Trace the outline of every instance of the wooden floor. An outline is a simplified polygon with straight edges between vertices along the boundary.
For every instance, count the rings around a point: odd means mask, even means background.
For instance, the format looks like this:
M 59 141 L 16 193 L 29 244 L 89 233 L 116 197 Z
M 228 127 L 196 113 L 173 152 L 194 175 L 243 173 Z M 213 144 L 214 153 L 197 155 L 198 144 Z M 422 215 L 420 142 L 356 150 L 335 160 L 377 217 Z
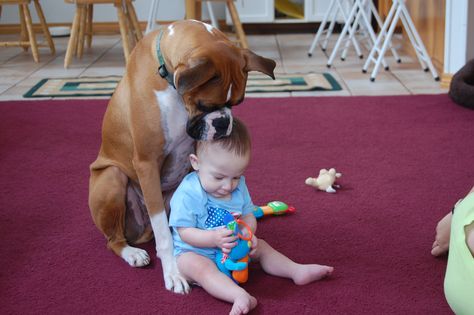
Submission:
M 441 88 L 440 83 L 433 80 L 431 73 L 423 72 L 417 61 L 407 55 L 402 55 L 402 63 L 397 65 L 391 56 L 387 56 L 387 61 L 390 66 L 390 71 L 381 70 L 374 82 L 370 82 L 369 75 L 361 72 L 364 61 L 356 57 L 352 49 L 345 61 L 337 59 L 329 70 L 326 66 L 327 56 L 320 50 L 315 50 L 311 59 L 307 55 L 307 51 L 315 34 L 278 34 L 276 35 L 249 35 L 248 39 L 251 50 L 266 57 L 274 59 L 277 63 L 276 73 L 290 73 L 327 72 L 333 75 L 344 89 L 340 91 L 326 92 L 304 92 L 266 93 L 247 95 L 255 97 L 321 96 L 390 95 L 429 94 L 446 93 L 446 89 Z M 40 63 L 35 63 L 30 52 L 25 52 L 20 48 L 16 47 L 0 48 L 0 100 L 16 100 L 23 99 L 22 95 L 42 79 L 47 78 L 118 75 L 122 75 L 125 70 L 123 52 L 119 35 L 94 36 L 91 49 L 86 49 L 81 60 L 74 59 L 69 69 L 63 69 L 65 52 L 68 38 L 55 38 L 56 54 L 51 56 L 47 48 L 40 48 Z M 337 38 L 334 34 L 328 47 L 331 48 Z M 0 35 L 0 40 L 6 39 L 12 35 Z M 397 46 L 401 39 L 395 39 L 393 44 Z M 368 53 L 366 49 L 363 54 L 367 57 Z

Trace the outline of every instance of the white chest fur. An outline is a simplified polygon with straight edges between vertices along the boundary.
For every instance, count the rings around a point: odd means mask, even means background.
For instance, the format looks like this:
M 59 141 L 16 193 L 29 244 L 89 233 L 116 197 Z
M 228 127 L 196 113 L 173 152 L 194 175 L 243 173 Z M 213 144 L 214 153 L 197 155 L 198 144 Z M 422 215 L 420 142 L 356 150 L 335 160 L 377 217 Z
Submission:
M 169 86 L 166 90 L 155 92 L 160 109 L 161 115 L 161 126 L 164 134 L 165 142 L 164 152 L 165 158 L 163 166 L 161 170 L 161 182 L 163 191 L 167 191 L 176 187 L 189 170 L 190 165 L 189 158 L 189 154 L 193 152 L 194 146 L 194 141 L 186 132 L 186 125 L 188 117 L 182 98 L 173 87 Z

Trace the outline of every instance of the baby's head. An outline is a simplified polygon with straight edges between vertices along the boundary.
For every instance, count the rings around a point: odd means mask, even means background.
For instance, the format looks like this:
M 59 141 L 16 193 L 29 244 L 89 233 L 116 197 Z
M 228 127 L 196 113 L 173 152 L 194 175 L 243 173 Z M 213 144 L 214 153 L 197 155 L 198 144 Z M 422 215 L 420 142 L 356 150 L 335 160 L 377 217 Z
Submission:
M 250 160 L 250 155 L 251 145 L 249 132 L 243 123 L 234 117 L 232 132 L 229 136 L 217 140 L 205 141 L 198 141 L 196 145 L 196 154 L 191 154 L 190 159 L 193 169 L 197 171 L 203 189 L 208 193 L 217 198 L 229 198 L 232 191 L 236 189 L 241 176 L 244 172 Z

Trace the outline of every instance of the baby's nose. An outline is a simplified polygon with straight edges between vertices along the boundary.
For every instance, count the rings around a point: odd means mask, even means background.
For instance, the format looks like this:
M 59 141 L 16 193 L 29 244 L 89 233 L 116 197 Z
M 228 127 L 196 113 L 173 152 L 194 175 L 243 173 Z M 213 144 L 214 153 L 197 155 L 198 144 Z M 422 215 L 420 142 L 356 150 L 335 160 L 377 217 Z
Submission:
M 227 181 L 224 181 L 222 188 L 223 189 L 227 191 L 231 191 L 230 190 L 232 186 L 232 184 L 230 180 L 225 180 Z

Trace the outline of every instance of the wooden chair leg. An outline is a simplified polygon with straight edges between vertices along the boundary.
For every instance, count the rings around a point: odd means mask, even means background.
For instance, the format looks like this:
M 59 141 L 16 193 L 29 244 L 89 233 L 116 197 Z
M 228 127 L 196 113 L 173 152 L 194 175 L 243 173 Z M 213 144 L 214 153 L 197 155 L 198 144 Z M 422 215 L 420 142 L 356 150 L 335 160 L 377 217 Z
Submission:
M 143 36 L 134 7 L 131 1 L 132 0 L 128 0 L 126 1 L 127 13 L 131 21 L 131 27 L 132 31 L 134 34 L 136 42 L 137 42 L 142 39 Z
M 185 3 L 185 15 L 186 19 L 192 19 L 201 20 L 202 6 L 201 2 L 200 1 L 192 0 L 186 0 Z
M 25 20 L 28 32 L 28 35 L 34 60 L 36 61 L 34 62 L 39 62 L 40 59 L 39 56 L 38 48 L 34 31 L 33 29 L 32 20 L 28 4 L 24 3 L 22 5 L 24 12 Z
M 34 0 L 36 11 L 42 27 L 44 36 L 46 39 L 50 48 L 51 54 L 54 55 L 55 53 L 55 46 L 48 28 L 44 14 L 38 0 Z
M 127 8 L 126 3 L 127 2 L 124 2 L 123 7 L 123 12 L 125 16 L 127 32 L 128 32 L 128 36 L 129 40 L 130 48 L 133 49 L 137 42 L 137 38 L 134 32 L 134 29 L 132 19 L 130 13 Z
M 93 5 L 91 4 L 90 3 L 87 7 L 87 47 L 91 49 L 93 30 Z
M 125 60 L 127 64 L 128 63 L 130 52 L 130 48 L 128 35 L 127 22 L 125 14 L 123 11 L 123 7 L 119 4 L 120 5 L 114 5 L 116 6 L 120 29 Z
M 21 26 L 20 37 L 20 41 L 23 42 L 28 42 L 28 32 L 25 19 L 25 14 L 23 8 L 24 7 L 20 4 L 18 5 L 19 9 L 20 25 Z M 23 49 L 25 52 L 28 51 L 28 47 L 30 46 L 22 45 L 21 45 Z
M 86 26 L 87 10 L 85 5 L 81 7 L 80 12 L 80 22 L 78 39 L 77 50 L 77 56 L 78 58 L 82 58 L 85 38 L 85 30 Z
M 79 29 L 80 19 L 80 8 L 82 5 L 77 4 L 76 6 L 76 10 L 71 29 L 70 40 L 69 38 L 68 46 L 66 52 L 64 64 L 64 68 L 66 68 L 67 69 L 70 63 L 76 47 Z
M 228 9 L 232 19 L 240 45 L 243 49 L 248 49 L 248 45 L 244 30 L 243 29 L 237 10 L 233 1 L 234 0 L 227 0 L 226 3 Z
M 82 8 L 83 4 L 79 4 L 81 5 L 77 5 L 76 10 L 76 14 L 78 14 L 78 24 L 74 27 L 78 29 L 77 30 L 76 35 L 74 39 L 74 44 L 72 52 L 73 55 L 72 56 L 77 58 L 78 54 L 78 44 L 79 40 L 80 28 L 82 17 Z

